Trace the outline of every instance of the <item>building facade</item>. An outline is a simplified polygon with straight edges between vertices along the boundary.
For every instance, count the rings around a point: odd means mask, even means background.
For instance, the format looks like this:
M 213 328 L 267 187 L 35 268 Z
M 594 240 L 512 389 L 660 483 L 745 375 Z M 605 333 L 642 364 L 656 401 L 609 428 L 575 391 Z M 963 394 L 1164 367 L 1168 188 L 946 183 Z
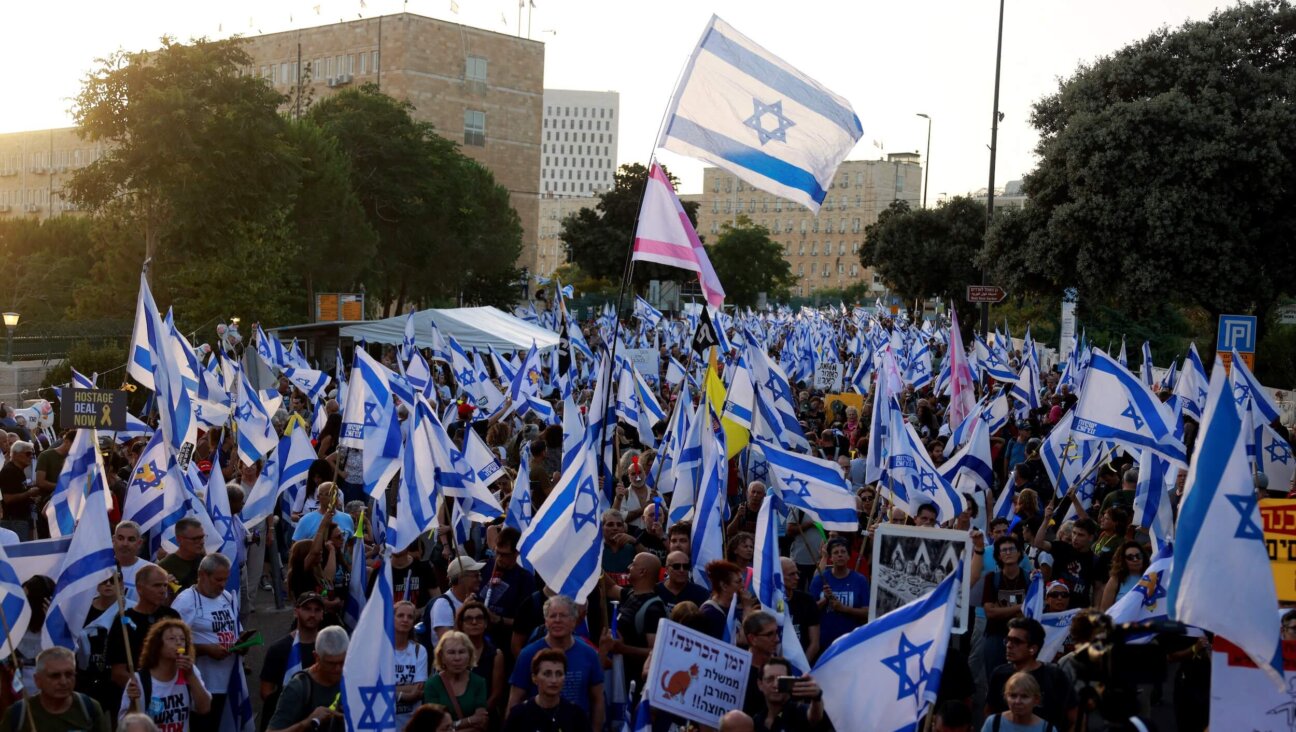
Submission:
M 546 89 L 544 93 L 544 110 L 542 127 L 540 191 L 542 195 L 558 197 L 586 197 L 611 189 L 614 184 L 618 147 L 619 93 L 612 91 L 605 92 Z
M 804 207 L 755 188 L 723 169 L 707 167 L 703 174 L 703 193 L 680 197 L 698 202 L 698 232 L 710 243 L 718 238 L 724 225 L 736 223 L 741 216 L 768 229 L 773 240 L 779 243 L 799 283 L 793 287 L 793 295 L 809 296 L 820 290 L 838 289 L 865 282 L 880 295 L 886 289 L 879 277 L 859 263 L 859 251 L 864 242 L 864 231 L 894 200 L 904 200 L 917 209 L 921 203 L 922 168 L 916 153 L 890 154 L 883 160 L 859 160 L 842 162 L 817 216 Z
M 287 97 L 282 111 L 291 115 L 305 112 L 311 102 L 341 90 L 372 82 L 388 95 L 411 102 L 415 119 L 432 123 L 437 133 L 459 144 L 463 152 L 491 171 L 497 182 L 507 188 L 523 228 L 523 250 L 517 266 L 534 267 L 538 231 L 544 48 L 540 42 L 405 13 L 251 37 L 244 45 L 253 62 L 244 72 L 261 78 Z M 0 216 L 48 217 L 73 210 L 58 191 L 70 172 L 98 157 L 103 149 L 81 141 L 73 128 L 0 135 Z
M 1024 208 L 1028 199 L 1022 188 L 1023 180 L 1011 180 L 995 191 L 994 206 L 996 210 L 1017 209 Z M 988 201 L 987 189 L 983 188 L 969 194 L 969 198 L 985 205 Z
M 583 208 L 595 209 L 601 200 L 596 196 L 574 197 L 546 196 L 540 198 L 540 219 L 536 264 L 534 270 L 535 274 L 548 277 L 559 267 L 566 263 L 568 259 L 561 237 L 562 221 L 566 216 L 577 212 Z
M 24 217 L 41 220 L 76 212 L 75 204 L 64 199 L 61 190 L 74 171 L 97 159 L 105 149 L 103 145 L 82 140 L 74 127 L 0 134 L 0 218 Z

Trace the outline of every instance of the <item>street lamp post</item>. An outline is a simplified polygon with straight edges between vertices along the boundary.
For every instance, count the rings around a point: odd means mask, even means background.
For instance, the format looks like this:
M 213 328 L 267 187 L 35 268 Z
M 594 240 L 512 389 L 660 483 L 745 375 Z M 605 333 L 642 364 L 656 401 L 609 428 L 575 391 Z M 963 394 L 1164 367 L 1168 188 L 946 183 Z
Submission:
M 922 204 L 924 209 L 927 207 L 927 194 L 929 185 L 930 173 L 930 155 L 931 127 L 932 121 L 930 116 L 924 113 L 917 113 L 916 116 L 923 118 L 927 120 L 927 142 L 926 153 L 924 161 L 924 171 L 923 194 Z
M 987 237 L 993 217 L 994 205 L 995 165 L 996 160 L 998 123 L 1000 119 L 999 106 L 1004 11 L 1005 5 L 1005 0 L 1000 0 L 993 102 L 989 168 L 989 179 L 987 189 L 987 212 L 986 231 Z M 989 303 L 982 302 L 981 307 L 981 328 L 982 334 L 988 332 L 989 311 Z M 983 267 L 981 274 L 982 284 L 986 284 L 986 273 Z
M 3 321 L 7 331 L 6 364 L 12 364 L 13 360 L 13 353 L 12 342 L 14 331 L 19 323 L 20 315 L 15 312 L 5 312 L 3 315 Z

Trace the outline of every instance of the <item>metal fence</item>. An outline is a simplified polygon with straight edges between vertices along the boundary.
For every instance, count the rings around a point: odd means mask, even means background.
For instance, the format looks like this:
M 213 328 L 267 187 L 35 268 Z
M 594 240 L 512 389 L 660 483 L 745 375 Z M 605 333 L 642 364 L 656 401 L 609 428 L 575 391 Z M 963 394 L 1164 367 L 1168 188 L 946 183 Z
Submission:
M 51 363 L 63 360 L 74 347 L 84 343 L 93 348 L 101 348 L 106 346 L 129 347 L 133 322 L 129 320 L 94 320 L 90 321 L 71 321 L 59 323 L 20 323 L 16 329 L 10 343 L 8 334 L 1 331 L 7 340 L 4 346 L 6 355 L 12 346 L 13 361 L 39 361 Z

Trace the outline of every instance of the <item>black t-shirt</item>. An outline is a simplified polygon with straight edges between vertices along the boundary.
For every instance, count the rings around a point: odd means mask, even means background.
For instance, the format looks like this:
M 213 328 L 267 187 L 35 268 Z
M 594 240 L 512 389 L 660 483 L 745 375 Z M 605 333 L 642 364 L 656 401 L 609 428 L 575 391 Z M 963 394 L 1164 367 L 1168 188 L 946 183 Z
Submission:
M 809 730 L 821 729 L 824 724 L 813 725 L 809 722 L 807 707 L 802 703 L 787 703 L 774 719 L 772 724 L 767 725 L 768 707 L 754 718 L 754 731 L 759 732 L 805 732 Z
M 439 588 L 436 579 L 435 571 L 428 563 L 421 561 L 415 561 L 403 568 L 392 567 L 393 579 L 393 594 L 394 602 L 405 600 L 412 602 L 420 609 L 424 607 Z M 375 573 L 370 579 L 370 591 L 377 577 Z
M 523 647 L 533 640 L 532 636 L 538 628 L 542 629 L 544 625 L 543 610 L 543 605 L 547 597 L 541 589 L 534 592 L 519 605 L 514 619 L 513 634 L 523 636 Z
M 14 462 L 6 462 L 0 469 L 0 493 L 7 494 L 16 494 L 26 491 L 26 473 Z M 32 499 L 26 499 L 20 503 L 11 503 L 5 506 L 5 516 L 14 520 L 30 521 L 31 508 L 33 504 Z
M 668 553 L 666 541 L 663 537 L 644 531 L 638 531 L 636 535 L 636 540 L 639 546 L 645 551 L 652 554 L 664 565 L 666 557 Z
M 89 660 L 86 669 L 78 669 L 76 681 L 76 690 L 92 697 L 106 709 L 115 709 L 120 701 L 121 691 L 111 680 L 111 670 L 107 662 L 107 650 L 109 631 L 105 628 L 98 628 L 87 634 Z M 88 625 L 107 611 L 90 606 L 84 625 Z
M 1034 710 L 1036 714 L 1060 729 L 1068 729 L 1067 711 L 1077 707 L 1078 702 L 1072 682 L 1065 672 L 1053 664 L 1041 664 L 1037 669 L 1028 672 L 1035 678 L 1041 689 L 1041 705 Z M 1005 685 L 1008 679 L 1016 670 L 1012 664 L 1005 663 L 994 670 L 989 681 L 989 692 L 987 696 L 987 705 L 996 713 L 1007 711 L 1007 705 L 1003 694 Z
M 509 715 L 503 729 L 507 732 L 570 732 L 574 730 L 587 730 L 591 728 L 587 715 L 581 708 L 565 699 L 560 699 L 558 705 L 551 709 L 541 708 L 532 697 L 517 705 Z
M 788 602 L 793 628 L 804 650 L 808 649 L 810 640 L 808 636 L 809 629 L 820 625 L 821 612 L 813 598 L 806 592 L 799 590 L 792 590 L 788 598 Z
M 1016 577 L 1010 578 L 1001 571 L 997 570 L 986 574 L 983 583 L 983 605 L 1006 607 L 1022 604 L 1029 584 L 1027 573 L 1019 570 Z M 990 619 L 987 615 L 985 635 L 1000 638 L 1007 636 L 1008 619 Z
M 170 618 L 179 619 L 180 615 L 169 607 L 163 606 L 148 615 L 140 613 L 133 608 L 129 608 L 124 612 L 131 621 L 127 628 L 131 646 L 131 659 L 138 664 L 143 643 L 149 631 L 154 624 L 164 619 Z M 126 651 L 122 633 L 122 618 L 118 617 L 114 621 L 107 640 L 107 661 L 110 667 L 117 664 L 127 664 Z
M 690 581 L 678 594 L 670 591 L 663 580 L 656 585 L 656 592 L 666 605 L 665 610 L 669 614 L 677 604 L 687 601 L 695 603 L 700 607 L 710 596 L 708 591 L 701 586 Z
M 521 606 L 535 590 L 535 579 L 530 573 L 516 566 L 509 570 L 496 571 L 496 560 L 492 557 L 481 572 L 482 582 L 478 594 L 491 612 L 504 618 L 515 619 Z M 489 628 L 489 637 L 498 648 L 509 648 L 511 629 L 502 623 Z
M 287 671 L 289 658 L 295 639 L 291 634 L 268 646 L 259 677 L 260 682 L 273 684 L 277 689 L 263 700 L 261 720 L 258 729 L 263 730 L 267 729 L 271 717 L 277 706 L 282 690 L 284 675 Z M 314 643 L 303 643 L 301 647 L 301 668 L 307 668 L 314 664 Z
M 666 617 L 665 606 L 655 592 L 638 593 L 626 592 L 619 606 L 617 618 L 617 632 L 624 644 L 638 648 L 649 648 L 648 635 L 655 634 L 660 620 Z M 624 656 L 626 679 L 638 679 L 642 676 L 643 658 Z
M 1071 544 L 1065 542 L 1053 541 L 1050 552 L 1054 560 L 1052 575 L 1053 579 L 1060 579 L 1067 583 L 1070 588 L 1070 608 L 1084 608 L 1092 605 L 1092 591 L 1097 577 L 1096 560 L 1093 551 L 1077 552 Z

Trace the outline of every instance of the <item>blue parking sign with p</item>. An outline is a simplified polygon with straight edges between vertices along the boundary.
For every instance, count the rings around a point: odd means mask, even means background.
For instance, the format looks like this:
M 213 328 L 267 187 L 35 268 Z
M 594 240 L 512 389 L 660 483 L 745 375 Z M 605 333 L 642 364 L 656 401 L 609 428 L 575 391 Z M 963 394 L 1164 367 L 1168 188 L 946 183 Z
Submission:
M 1240 353 L 1255 353 L 1257 320 L 1256 316 L 1242 315 L 1220 315 L 1218 324 L 1217 351 L 1227 352 L 1231 350 L 1236 350 Z

